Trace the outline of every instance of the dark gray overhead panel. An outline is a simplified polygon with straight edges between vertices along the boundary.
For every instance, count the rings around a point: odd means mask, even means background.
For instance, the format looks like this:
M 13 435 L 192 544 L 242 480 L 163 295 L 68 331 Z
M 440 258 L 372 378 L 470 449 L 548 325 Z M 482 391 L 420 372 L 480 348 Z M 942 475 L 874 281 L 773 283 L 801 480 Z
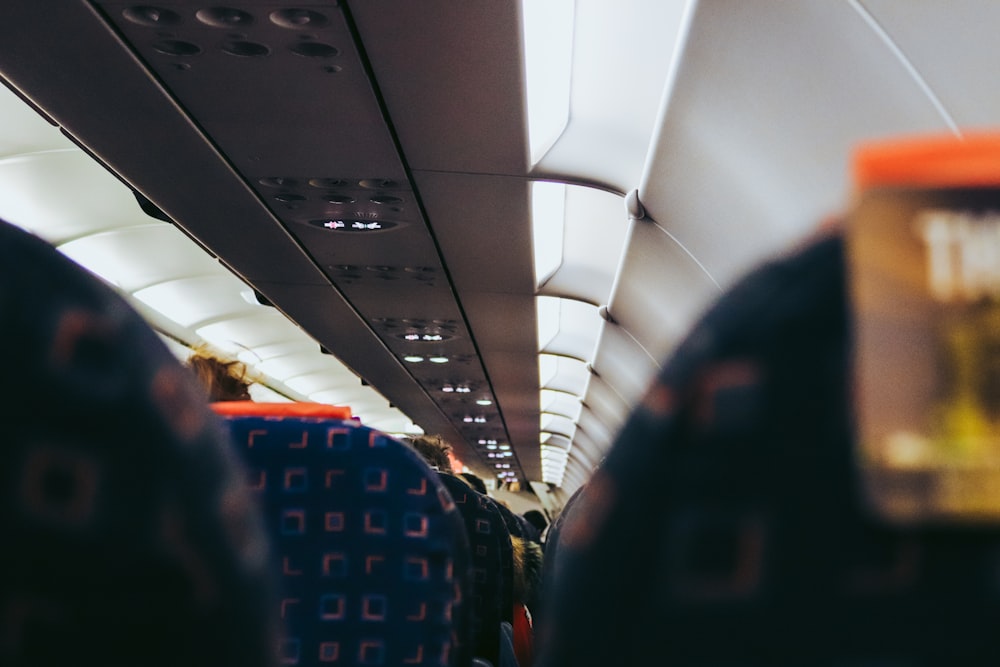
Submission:
M 510 442 L 519 456 L 507 460 L 516 474 L 539 479 L 536 345 L 526 184 L 518 179 L 508 187 L 518 222 L 500 235 L 489 227 L 507 222 L 499 212 L 476 207 L 478 174 L 524 175 L 527 168 L 518 4 L 390 1 L 285 3 L 236 0 L 222 8 L 206 1 L 162 0 L 154 3 L 6 0 L 0 6 L 0 74 L 124 180 L 138 190 L 418 424 L 455 442 L 459 456 L 482 475 L 493 467 L 481 442 Z M 478 267 L 466 244 L 481 239 L 504 265 Z M 463 178 L 420 176 L 423 169 L 469 173 Z M 427 207 L 422 187 L 425 181 L 435 203 Z M 449 213 L 462 202 L 461 216 Z

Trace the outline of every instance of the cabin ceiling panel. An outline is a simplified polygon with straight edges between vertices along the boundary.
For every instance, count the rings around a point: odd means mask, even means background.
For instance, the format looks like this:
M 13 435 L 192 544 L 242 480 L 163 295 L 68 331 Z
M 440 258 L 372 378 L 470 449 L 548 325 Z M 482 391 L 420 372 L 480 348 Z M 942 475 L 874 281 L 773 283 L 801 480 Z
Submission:
M 50 242 L 60 243 L 103 230 L 135 225 L 148 225 L 153 221 L 141 211 L 131 193 L 117 183 L 109 182 L 100 171 L 91 170 L 92 160 L 76 148 L 64 148 L 0 159 L 0 217 L 31 230 L 45 229 Z
M 540 391 L 541 407 L 542 411 L 551 414 L 563 416 L 575 422 L 579 417 L 580 412 L 582 408 L 579 397 L 562 392 L 557 392 L 546 390 Z
M 942 118 L 899 61 L 848 2 L 798 2 L 792 12 L 785 3 L 761 2 L 718 3 L 698 2 L 668 103 L 664 108 L 639 192 L 648 215 L 675 236 L 724 288 L 761 259 L 808 233 L 822 218 L 840 210 L 848 203 L 848 160 L 851 147 L 860 139 L 904 132 L 937 131 L 947 128 Z
M 584 410 L 578 422 L 578 436 L 585 436 L 579 442 L 581 447 L 588 451 L 589 455 L 596 460 L 600 460 L 609 449 L 617 433 L 617 428 L 601 419 L 591 410 Z M 574 438 L 573 448 L 577 448 L 577 439 Z
M 625 3 L 611 3 L 598 0 L 577 0 L 575 10 L 569 121 L 563 133 L 534 169 L 533 174 L 569 175 L 625 193 L 638 184 L 677 44 L 681 34 L 687 0 L 642 0 Z M 628 34 L 627 47 L 620 39 Z
M 588 364 L 582 361 L 568 357 L 563 357 L 543 354 L 539 356 L 539 364 L 541 379 L 541 388 L 570 393 L 581 397 L 585 391 L 587 383 L 591 375 Z
M 592 469 L 600 464 L 608 448 L 599 446 L 595 443 L 587 432 L 580 428 L 577 432 L 574 438 L 574 444 L 568 458 L 576 460 L 588 467 Z
M 537 338 L 532 255 L 527 182 L 522 179 L 499 176 L 484 176 L 417 171 L 413 175 L 422 198 L 429 225 L 437 242 L 474 342 L 481 356 L 488 381 L 494 392 L 512 444 L 528 477 L 537 472 L 538 421 L 538 383 Z
M 597 336 L 602 320 L 597 307 L 590 304 L 569 299 L 558 299 L 551 297 L 539 297 L 538 304 L 539 319 L 543 321 L 546 316 L 553 318 L 552 326 L 558 325 L 558 329 L 553 333 L 545 332 L 545 323 L 540 323 L 540 334 L 546 334 L 546 339 L 539 341 L 543 353 L 570 357 L 586 362 L 591 358 L 597 340 Z
M 566 493 L 570 495 L 589 480 L 592 471 L 576 461 L 572 461 L 567 463 L 566 469 L 563 475 L 563 480 L 560 486 Z
M 990 0 L 962 0 L 958 2 L 905 2 L 881 0 L 864 0 L 858 4 L 866 9 L 913 66 L 943 105 L 946 111 L 960 128 L 980 128 L 995 127 L 997 123 L 997 110 L 1000 106 L 1000 88 L 993 68 L 974 66 L 980 63 L 996 63 L 1000 57 L 1000 46 L 996 38 L 996 26 L 1000 24 L 1000 5 Z
M 644 347 L 650 356 L 661 362 L 687 332 L 691 324 L 711 302 L 719 296 L 720 290 L 704 270 L 669 233 L 651 220 L 643 219 L 632 222 L 618 281 L 608 309 L 612 318 Z
M 114 230 L 83 237 L 58 245 L 60 251 L 123 290 L 132 292 L 183 276 L 225 276 L 238 285 L 240 292 L 250 290 L 207 253 L 191 252 L 191 240 L 174 226 L 147 217 L 149 224 L 121 227 Z M 89 213 L 79 219 L 89 219 Z
M 348 4 L 410 169 L 521 175 L 528 167 L 520 8 L 519 2 L 454 2 L 450 0 L 359 0 Z
M 654 360 L 632 336 L 620 326 L 607 322 L 602 328 L 595 356 L 592 362 L 594 371 L 609 387 L 629 404 L 634 406 L 638 402 L 656 373 L 662 360 Z
M 429 286 L 448 286 L 447 277 L 444 273 L 437 250 L 421 218 L 414 223 L 380 232 L 366 232 L 362 233 L 330 231 L 305 224 L 293 225 L 291 229 L 324 272 L 335 282 L 339 280 L 352 280 L 356 284 L 366 282 L 367 278 L 383 277 L 379 280 L 393 281 L 393 275 L 401 278 L 410 277 Z
M 4 114 L 3 120 L 6 130 L 0 140 L 0 157 L 29 154 L 47 150 L 73 148 L 72 143 L 60 133 L 58 127 L 48 122 L 39 123 L 39 114 L 27 104 L 20 104 L 6 98 L 16 97 L 14 91 L 0 85 L 0 97 L 4 98 L 3 104 Z
M 422 199 L 429 224 L 449 271 L 462 290 L 459 295 L 461 301 L 467 301 L 463 296 L 488 292 L 534 296 L 532 237 L 530 214 L 529 182 L 521 178 L 415 171 L 413 177 Z M 534 314 L 524 325 L 533 322 Z
M 230 0 L 225 13 L 207 3 L 184 0 L 158 0 L 156 5 L 175 14 L 170 20 L 149 21 L 137 14 L 134 2 L 101 2 L 96 3 L 182 104 L 243 174 L 260 178 L 306 174 L 318 178 L 379 178 L 403 181 L 406 177 L 343 13 L 336 2 L 309 2 L 314 19 L 303 26 L 280 18 L 289 5 Z
M 590 412 L 594 418 L 612 432 L 617 432 L 621 427 L 631 412 L 633 406 L 618 394 L 599 376 L 593 374 L 587 387 L 583 402 L 585 407 L 584 412 Z
M 591 187 L 566 185 L 562 241 L 562 261 L 558 268 L 539 288 L 539 294 L 576 299 L 596 305 L 606 304 L 609 298 L 625 241 L 628 226 L 625 208 L 621 196 Z M 551 221 L 543 221 L 548 224 L 558 224 Z

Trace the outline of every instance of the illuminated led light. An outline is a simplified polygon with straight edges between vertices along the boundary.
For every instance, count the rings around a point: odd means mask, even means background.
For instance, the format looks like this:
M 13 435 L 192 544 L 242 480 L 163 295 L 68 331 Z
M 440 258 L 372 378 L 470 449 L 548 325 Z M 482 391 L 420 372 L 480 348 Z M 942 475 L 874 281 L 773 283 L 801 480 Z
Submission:
M 467 386 L 462 385 L 462 386 L 457 387 L 456 390 L 459 393 L 470 393 L 471 389 Z
M 486 423 L 487 421 L 486 417 L 481 416 L 477 416 L 472 420 L 476 423 Z
M 511 457 L 513 456 L 513 452 L 507 451 L 506 452 L 502 452 L 502 454 L 501 455 L 505 457 Z
M 443 336 L 439 334 L 425 334 L 420 338 L 424 341 L 439 341 L 443 340 Z
M 420 339 L 420 336 L 417 334 L 406 334 L 404 337 L 405 340 L 410 341 L 416 341 Z
M 463 422 L 466 423 L 473 423 L 473 419 L 471 416 L 467 416 L 463 418 Z
M 455 391 L 454 387 L 450 385 L 444 385 L 441 390 L 446 393 L 450 393 Z
M 507 463 L 501 465 L 504 469 L 506 469 L 510 468 L 510 464 L 505 464 Z
M 493 444 L 487 444 L 487 447 L 485 447 L 489 450 L 495 450 L 497 449 L 497 445 Z M 485 441 L 480 441 L 483 442 Z
M 429 357 L 429 361 L 433 363 L 443 364 L 448 362 L 450 360 L 446 357 L 440 356 L 436 356 L 434 357 Z
M 489 399 L 478 399 L 476 402 L 477 405 L 483 406 L 487 406 L 492 404 L 492 401 Z
M 499 446 L 499 448 L 502 450 L 508 450 L 512 447 L 508 444 L 504 444 Z
M 307 221 L 310 225 L 334 232 L 365 233 L 384 231 L 397 227 L 399 223 L 393 222 L 350 219 L 314 219 Z
M 499 469 L 503 468 L 503 464 L 496 463 L 495 466 L 498 470 Z
M 489 453 L 488 454 L 488 458 L 496 458 L 497 456 L 497 454 L 491 452 Z
M 424 361 L 424 357 L 415 355 L 408 355 L 404 357 L 405 361 L 413 363 L 419 363 Z

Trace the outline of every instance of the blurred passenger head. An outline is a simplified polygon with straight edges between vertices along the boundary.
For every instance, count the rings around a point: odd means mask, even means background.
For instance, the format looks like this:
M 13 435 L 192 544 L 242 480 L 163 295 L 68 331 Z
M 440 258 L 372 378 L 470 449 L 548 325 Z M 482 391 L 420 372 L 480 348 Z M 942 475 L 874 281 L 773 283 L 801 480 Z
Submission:
M 548 525 L 548 522 L 543 513 L 537 510 L 529 510 L 522 515 L 527 521 L 542 534 Z
M 473 488 L 473 489 L 484 495 L 488 495 L 488 491 L 484 481 L 479 477 L 473 473 L 469 472 L 464 472 L 459 475 Z
M 0 665 L 15 667 L 98 664 L 107 667 L 220 667 L 224 666 L 271 667 L 277 663 L 278 627 L 273 609 L 269 551 L 261 520 L 245 482 L 245 473 L 194 380 L 141 318 L 116 294 L 40 240 L 0 221 L 0 299 L 4 313 L 0 342 L 18 352 L 7 359 L 6 370 L 20 384 L 0 401 L 2 493 L 0 497 Z
M 452 447 L 441 436 L 435 435 L 411 436 L 408 441 L 412 448 L 418 452 L 430 466 L 440 471 L 449 473 L 453 472 L 449 457 Z
M 251 400 L 249 389 L 250 383 L 247 379 L 247 368 L 243 363 L 235 360 L 225 361 L 203 350 L 197 350 L 187 361 L 187 365 L 194 373 L 200 383 L 204 387 L 211 402 Z

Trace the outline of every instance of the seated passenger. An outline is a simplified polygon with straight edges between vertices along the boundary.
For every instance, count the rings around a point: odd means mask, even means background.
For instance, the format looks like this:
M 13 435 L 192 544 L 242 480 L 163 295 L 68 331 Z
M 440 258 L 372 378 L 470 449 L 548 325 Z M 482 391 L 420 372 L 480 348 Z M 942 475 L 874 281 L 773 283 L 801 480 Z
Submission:
M 269 553 L 260 518 L 245 486 L 243 472 L 195 382 L 136 313 L 94 277 L 38 239 L 0 221 L 0 302 L 3 314 L 0 340 L 10 353 L 4 363 L 8 384 L 0 408 L 4 447 L 0 447 L 0 620 L 0 664 L 12 667 L 49 667 L 59 665 L 102 665 L 106 667 L 271 667 L 276 665 L 277 623 L 271 612 L 273 595 Z
M 243 363 L 235 360 L 225 361 L 214 355 L 202 350 L 197 350 L 187 359 L 186 364 L 194 373 L 198 380 L 205 389 L 211 402 L 226 401 L 252 401 L 249 389 L 251 384 L 247 378 L 247 368 Z
M 409 443 L 433 467 L 437 469 L 442 482 L 449 491 L 463 517 L 472 552 L 473 578 L 471 596 L 473 600 L 473 643 L 476 656 L 484 659 L 495 665 L 509 664 L 524 647 L 522 643 L 513 646 L 514 656 L 502 652 L 501 623 L 512 623 L 515 617 L 513 597 L 515 574 L 512 541 L 499 506 L 489 497 L 476 491 L 462 476 L 453 473 L 448 455 L 452 446 L 438 435 L 409 437 Z
M 662 371 L 620 433 L 606 461 L 589 482 L 561 529 L 556 587 L 545 618 L 540 664 L 546 667 L 594 667 L 610 665 L 986 665 L 1000 661 L 1000 637 L 994 629 L 1000 614 L 1000 530 L 995 526 L 897 527 L 878 520 L 863 501 L 857 468 L 852 411 L 852 336 L 845 284 L 845 250 L 841 235 L 833 230 L 786 257 L 766 265 L 732 288 L 701 320 Z

